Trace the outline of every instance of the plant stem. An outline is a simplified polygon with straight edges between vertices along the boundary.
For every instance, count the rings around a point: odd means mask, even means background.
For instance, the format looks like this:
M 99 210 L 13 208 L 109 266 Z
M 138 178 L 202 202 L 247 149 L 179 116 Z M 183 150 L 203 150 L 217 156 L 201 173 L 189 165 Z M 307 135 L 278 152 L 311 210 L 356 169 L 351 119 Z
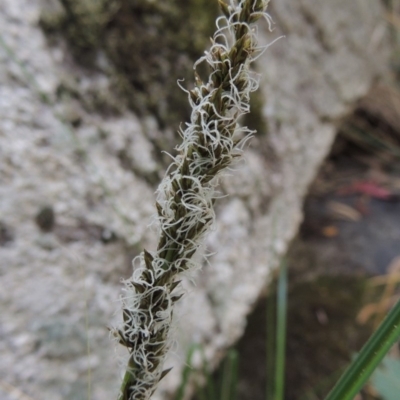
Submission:
M 400 301 L 398 301 L 381 324 L 376 331 L 370 338 L 364 346 L 356 358 L 351 364 L 328 395 L 325 400 L 352 400 L 356 394 L 360 391 L 373 372 L 393 345 L 400 337 Z
M 112 332 L 114 337 L 129 350 L 128 366 L 121 387 L 119 400 L 148 400 L 168 370 L 162 370 L 165 357 L 169 347 L 169 336 L 174 304 L 182 296 L 173 292 L 179 285 L 178 275 L 197 266 L 191 259 L 214 220 L 213 204 L 216 199 L 214 188 L 219 174 L 241 155 L 241 147 L 251 131 L 238 125 L 240 117 L 249 112 L 250 92 L 255 91 L 259 83 L 250 75 L 249 66 L 260 49 L 257 45 L 256 31 L 250 26 L 262 17 L 269 18 L 265 11 L 269 0 L 230 0 L 230 6 L 219 0 L 224 16 L 219 18 L 211 48 L 195 65 L 205 61 L 211 70 L 206 84 L 195 72 L 196 88 L 187 92 L 192 109 L 191 120 L 185 131 L 180 132 L 184 142 L 177 148 L 178 152 L 158 190 L 157 208 L 160 231 L 157 250 L 151 253 L 145 250 L 136 260 L 138 264 L 131 278 L 125 281 L 123 304 L 123 324 Z
M 274 400 L 274 390 L 275 383 L 274 379 L 275 371 L 275 359 L 276 323 L 276 307 L 275 309 L 276 302 L 276 298 L 275 279 L 273 282 L 273 287 L 271 287 L 271 291 L 267 297 L 266 302 L 266 370 L 266 400 Z

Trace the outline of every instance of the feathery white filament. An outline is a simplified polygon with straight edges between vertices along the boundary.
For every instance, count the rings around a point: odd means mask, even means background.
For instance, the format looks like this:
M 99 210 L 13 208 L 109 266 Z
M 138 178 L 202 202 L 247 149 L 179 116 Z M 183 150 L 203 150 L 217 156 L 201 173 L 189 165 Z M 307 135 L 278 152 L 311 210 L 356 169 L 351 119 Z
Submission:
M 270 17 L 265 11 L 269 0 L 230 0 L 228 5 L 229 15 L 218 18 L 211 48 L 194 65 L 194 70 L 202 62 L 207 63 L 212 71 L 206 84 L 197 79 L 197 86 L 191 91 L 183 89 L 187 93 L 192 110 L 190 121 L 180 133 L 183 141 L 177 149 L 179 155 L 175 157 L 157 191 L 160 246 L 153 254 L 144 252 L 132 262 L 135 268 L 132 277 L 124 282 L 122 301 L 124 322 L 113 334 L 130 349 L 130 363 L 128 368 L 133 376 L 125 393 L 119 397 L 124 400 L 145 400 L 149 399 L 162 375 L 163 360 L 169 347 L 169 328 L 172 322 L 172 306 L 179 296 L 173 294 L 175 275 L 197 266 L 191 258 L 201 244 L 204 235 L 214 222 L 213 202 L 217 197 L 214 190 L 219 172 L 230 165 L 241 153 L 243 145 L 251 133 L 246 127 L 238 127 L 238 120 L 244 114 L 249 112 L 249 95 L 258 88 L 258 81 L 250 74 L 249 65 L 264 48 L 257 47 L 257 31 L 249 24 L 264 16 L 270 26 Z M 248 21 L 240 21 L 241 12 L 250 2 L 252 6 Z M 236 51 L 246 53 L 239 64 L 232 55 Z M 242 38 L 235 37 L 239 30 L 245 31 Z

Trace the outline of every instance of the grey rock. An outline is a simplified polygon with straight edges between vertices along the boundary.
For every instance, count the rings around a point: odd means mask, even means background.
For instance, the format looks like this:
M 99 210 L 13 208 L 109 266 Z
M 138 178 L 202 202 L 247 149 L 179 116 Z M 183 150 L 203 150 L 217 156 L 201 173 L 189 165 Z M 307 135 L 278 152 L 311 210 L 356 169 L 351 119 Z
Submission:
M 161 131 L 150 116 L 141 118 L 123 107 L 119 114 L 105 115 L 82 108 L 70 93 L 87 93 L 100 87 L 106 94 L 112 84 L 103 67 L 91 73 L 74 62 L 68 48 L 62 40 L 51 48 L 38 25 L 42 3 L 38 0 L 2 0 L 0 4 L 0 220 L 13 229 L 13 240 L 0 240 L 0 355 L 0 387 L 6 399 L 11 398 L 4 388 L 14 387 L 35 399 L 84 399 L 86 395 L 85 361 L 90 366 L 93 400 L 115 398 L 123 368 L 108 337 L 107 327 L 119 320 L 118 301 L 120 290 L 119 278 L 131 274 L 130 258 L 143 248 L 155 248 L 156 233 L 147 227 L 154 212 L 154 178 L 162 176 L 162 164 L 153 147 L 174 127 Z M 271 1 L 270 11 L 276 23 L 273 34 L 260 27 L 261 42 L 266 45 L 282 34 L 286 36 L 267 49 L 258 62 L 263 103 L 261 118 L 269 134 L 256 136 L 235 171 L 223 178 L 221 192 L 228 195 L 217 204 L 217 225 L 206 241 L 208 258 L 202 269 L 184 281 L 187 295 L 179 304 L 174 334 L 178 344 L 167 363 L 176 366 L 163 383 L 155 399 L 177 388 L 186 351 L 193 342 L 204 343 L 206 356 L 216 364 L 228 346 L 235 342 L 244 331 L 247 315 L 284 254 L 302 219 L 301 209 L 303 198 L 334 138 L 337 123 L 368 90 L 372 82 L 385 71 L 390 51 L 381 3 L 374 1 Z M 34 218 L 43 204 L 51 204 L 57 217 L 57 226 L 75 227 L 84 219 L 89 226 L 104 227 L 115 234 L 116 240 L 106 245 L 95 235 L 81 235 L 75 240 L 63 240 L 37 229 Z M 58 97 L 57 90 L 69 86 L 68 95 Z M 102 65 L 110 65 L 101 54 Z

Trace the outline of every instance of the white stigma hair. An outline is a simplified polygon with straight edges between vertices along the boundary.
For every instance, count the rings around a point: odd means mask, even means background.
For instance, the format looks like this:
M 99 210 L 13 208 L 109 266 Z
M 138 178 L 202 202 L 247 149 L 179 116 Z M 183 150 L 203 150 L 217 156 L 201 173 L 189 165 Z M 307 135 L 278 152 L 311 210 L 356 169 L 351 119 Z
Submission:
M 196 87 L 191 91 L 186 90 L 192 110 L 190 121 L 184 130 L 179 130 L 183 141 L 177 148 L 179 154 L 175 157 L 157 191 L 157 218 L 159 225 L 159 244 L 157 250 L 152 253 L 145 251 L 133 261 L 134 269 L 133 276 L 124 281 L 123 294 L 121 298 L 123 310 L 123 324 L 112 331 L 115 338 L 129 349 L 129 362 L 119 397 L 120 400 L 146 400 L 150 398 L 158 383 L 167 372 L 162 369 L 165 356 L 170 346 L 169 336 L 174 304 L 182 295 L 172 294 L 179 283 L 177 278 L 180 273 L 197 268 L 192 258 L 215 219 L 213 204 L 216 198 L 215 188 L 220 172 L 241 155 L 243 145 L 252 132 L 237 124 L 241 116 L 249 112 L 249 94 L 258 88 L 258 81 L 248 68 L 264 49 L 257 46 L 257 29 L 251 25 L 263 16 L 271 27 L 270 17 L 265 11 L 269 0 L 230 0 L 229 5 L 219 0 L 224 15 L 217 19 L 215 32 L 210 50 L 194 64 L 194 70 L 202 62 L 207 63 L 211 72 L 205 84 L 195 71 Z

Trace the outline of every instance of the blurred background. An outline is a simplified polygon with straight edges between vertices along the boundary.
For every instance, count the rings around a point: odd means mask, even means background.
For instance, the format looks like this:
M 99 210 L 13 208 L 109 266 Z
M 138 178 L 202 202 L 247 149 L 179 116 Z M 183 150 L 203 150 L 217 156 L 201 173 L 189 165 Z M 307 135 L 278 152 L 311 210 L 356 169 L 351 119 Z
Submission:
M 268 310 L 274 309 L 278 267 L 285 259 L 288 267 L 287 345 L 285 399 L 322 399 L 345 367 L 399 297 L 400 257 L 400 2 L 372 0 L 355 1 L 271 0 L 268 11 L 275 22 L 272 33 L 265 22 L 258 25 L 260 44 L 266 46 L 282 35 L 254 64 L 261 86 L 251 99 L 251 111 L 242 122 L 256 131 L 242 161 L 221 180 L 221 200 L 216 204 L 217 224 L 205 243 L 203 269 L 184 279 L 186 295 L 179 305 L 174 330 L 175 345 L 167 364 L 174 367 L 154 398 L 181 400 L 203 384 L 215 384 L 214 400 L 234 400 L 234 395 L 218 390 L 227 368 L 211 373 L 226 355 L 237 357 L 236 399 L 265 399 L 269 377 L 273 372 L 266 363 L 266 350 L 275 321 Z M 156 189 L 180 140 L 177 128 L 191 117 L 186 94 L 176 86 L 178 78 L 186 89 L 193 86 L 193 63 L 209 46 L 219 12 L 217 0 L 0 0 L 0 400 L 104 400 L 116 397 L 124 365 L 124 352 L 109 339 L 108 328 L 119 321 L 120 280 L 132 274 L 131 260 L 145 247 L 151 250 L 156 246 L 156 228 L 152 224 Z M 399 350 L 397 346 L 358 399 L 398 399 Z M 195 344 L 192 371 L 183 392 L 185 361 Z M 199 74 L 206 79 L 207 70 L 200 65 Z M 199 376 L 206 366 L 208 378 Z

